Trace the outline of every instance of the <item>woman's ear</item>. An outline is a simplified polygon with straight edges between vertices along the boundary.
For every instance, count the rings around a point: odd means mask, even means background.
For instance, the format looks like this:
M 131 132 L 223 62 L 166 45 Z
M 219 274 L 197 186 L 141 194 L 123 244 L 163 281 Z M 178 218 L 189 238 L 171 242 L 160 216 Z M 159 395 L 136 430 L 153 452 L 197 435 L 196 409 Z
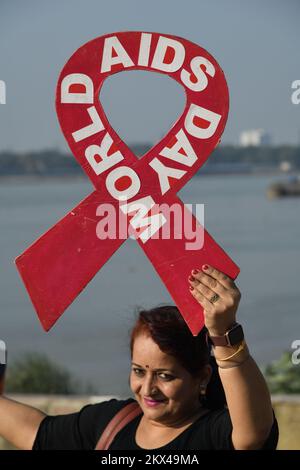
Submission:
M 201 376 L 201 384 L 204 384 L 206 387 L 210 381 L 212 374 L 213 370 L 210 364 L 206 364 L 202 369 Z

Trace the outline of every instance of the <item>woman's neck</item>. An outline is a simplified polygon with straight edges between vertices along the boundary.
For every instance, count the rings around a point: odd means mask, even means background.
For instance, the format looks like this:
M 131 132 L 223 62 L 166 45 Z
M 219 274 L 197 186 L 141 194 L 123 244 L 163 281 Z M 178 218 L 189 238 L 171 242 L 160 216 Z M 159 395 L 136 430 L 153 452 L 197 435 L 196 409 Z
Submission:
M 192 410 L 188 413 L 185 414 L 181 417 L 176 418 L 172 420 L 173 419 L 168 419 L 160 421 L 153 420 L 149 419 L 144 415 L 142 419 L 145 425 L 152 426 L 157 428 L 161 427 L 162 428 L 179 429 L 187 427 L 190 425 L 203 415 L 209 411 L 200 405 L 200 408 L 198 405 L 197 409 Z
M 201 409 L 198 408 L 197 412 L 192 413 L 188 416 L 185 416 L 184 419 L 180 419 L 172 423 L 166 423 L 150 420 L 143 416 L 138 426 L 135 437 L 136 444 L 140 447 L 146 449 L 153 449 L 163 447 L 175 439 L 193 424 L 198 418 L 210 411 L 201 407 Z

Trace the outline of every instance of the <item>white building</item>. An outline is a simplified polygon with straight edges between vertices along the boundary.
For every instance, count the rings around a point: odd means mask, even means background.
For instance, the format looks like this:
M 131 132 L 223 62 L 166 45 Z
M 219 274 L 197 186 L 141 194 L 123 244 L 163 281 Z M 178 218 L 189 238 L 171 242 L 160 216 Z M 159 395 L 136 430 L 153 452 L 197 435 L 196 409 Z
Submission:
M 240 135 L 240 145 L 244 147 L 251 146 L 271 145 L 271 136 L 263 129 L 252 129 L 254 130 L 249 130 L 243 131 Z

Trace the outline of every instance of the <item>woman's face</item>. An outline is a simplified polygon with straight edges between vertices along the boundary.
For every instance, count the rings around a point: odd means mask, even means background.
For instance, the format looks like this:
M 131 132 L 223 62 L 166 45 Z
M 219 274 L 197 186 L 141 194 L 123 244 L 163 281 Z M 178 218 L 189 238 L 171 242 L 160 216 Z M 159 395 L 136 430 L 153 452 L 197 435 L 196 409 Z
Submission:
M 161 351 L 158 345 L 148 335 L 142 334 L 134 340 L 132 359 L 132 367 L 130 377 L 130 387 L 143 411 L 145 418 L 165 424 L 174 424 L 179 423 L 193 414 L 200 409 L 199 397 L 201 383 L 208 383 L 210 375 L 210 366 L 204 367 L 202 378 L 194 378 L 176 359 L 176 358 Z

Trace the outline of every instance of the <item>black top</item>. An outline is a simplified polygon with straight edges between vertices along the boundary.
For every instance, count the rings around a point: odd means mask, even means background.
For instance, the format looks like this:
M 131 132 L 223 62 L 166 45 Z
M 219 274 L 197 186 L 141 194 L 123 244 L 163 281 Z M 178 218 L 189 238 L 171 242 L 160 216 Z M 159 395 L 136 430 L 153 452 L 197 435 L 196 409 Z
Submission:
M 113 400 L 83 407 L 78 413 L 55 416 L 46 416 L 41 423 L 32 450 L 93 450 L 106 426 L 116 413 L 123 407 L 134 400 Z M 233 449 L 231 438 L 232 426 L 228 410 L 224 409 L 216 411 L 211 411 L 196 420 L 193 424 L 165 446 L 159 448 L 159 450 L 204 450 Z M 110 446 L 110 450 L 143 450 L 135 443 L 135 434 L 142 415 L 139 415 L 119 432 Z M 278 438 L 278 427 L 275 419 L 269 436 L 262 449 L 276 449 Z

